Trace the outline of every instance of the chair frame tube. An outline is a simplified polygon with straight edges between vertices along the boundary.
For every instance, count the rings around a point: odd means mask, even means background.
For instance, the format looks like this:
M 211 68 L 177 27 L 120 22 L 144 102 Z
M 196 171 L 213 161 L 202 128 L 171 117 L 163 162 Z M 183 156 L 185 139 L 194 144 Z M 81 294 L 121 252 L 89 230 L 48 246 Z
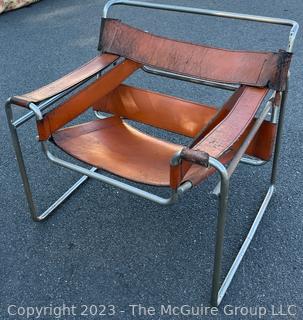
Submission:
M 30 185 L 28 176 L 26 171 L 26 167 L 24 161 L 19 138 L 17 132 L 17 128 L 28 121 L 36 114 L 32 111 L 27 113 L 22 117 L 15 121 L 13 121 L 13 114 L 10 100 L 8 100 L 5 105 L 6 114 L 7 118 L 12 141 L 17 160 L 25 194 L 28 205 L 30 212 L 31 218 L 35 221 L 39 222 L 43 221 L 51 215 L 67 198 L 87 180 L 88 176 L 83 176 L 77 181 L 65 192 L 53 203 L 44 211 L 40 214 L 38 214 L 33 198 Z M 93 172 L 97 170 L 97 168 L 93 167 L 89 171 Z
M 282 126 L 284 122 L 285 106 L 289 86 L 283 93 L 280 106 L 274 106 L 270 100 L 266 105 L 233 159 L 227 168 L 217 159 L 209 157 L 209 165 L 217 170 L 220 176 L 220 182 L 217 187 L 216 193 L 219 199 L 214 265 L 212 285 L 211 303 L 216 307 L 220 304 L 244 256 L 273 195 L 275 187 L 282 135 Z M 272 111 L 271 121 L 277 124 L 277 130 L 276 141 L 273 154 L 273 161 L 270 184 L 261 206 L 251 227 L 229 271 L 221 285 L 221 275 L 224 241 L 224 236 L 230 179 L 239 161 L 252 165 L 261 165 L 267 162 L 259 159 L 243 158 L 244 153 L 271 108 Z M 17 160 L 31 216 L 34 221 L 43 221 L 51 215 L 54 211 L 61 204 L 90 177 L 114 186 L 131 193 L 163 205 L 168 205 L 177 201 L 181 195 L 192 187 L 191 182 L 185 182 L 168 198 L 164 198 L 128 184 L 96 172 L 97 168 L 93 167 L 89 169 L 83 167 L 58 158 L 49 151 L 47 142 L 41 142 L 42 150 L 48 159 L 56 164 L 82 174 L 81 178 L 74 184 L 45 211 L 38 215 L 34 202 L 17 132 L 17 128 L 21 126 L 35 116 L 38 121 L 43 118 L 42 112 L 54 103 L 92 78 L 93 76 L 69 89 L 37 105 L 33 103 L 29 104 L 30 111 L 18 119 L 13 121 L 12 103 L 10 99 L 6 102 L 5 107 L 8 123 Z M 104 6 L 103 17 L 107 17 L 109 7 L 116 5 L 124 5 L 164 10 L 222 17 L 291 26 L 287 48 L 287 51 L 292 52 L 294 42 L 298 29 L 298 23 L 292 20 L 274 18 L 195 8 L 150 3 L 146 2 L 126 0 L 111 0 Z M 196 79 L 191 77 L 185 77 L 144 66 L 142 70 L 154 74 L 211 86 L 227 90 L 235 90 L 237 86 Z
M 291 29 L 289 35 L 289 39 L 287 49 L 288 52 L 292 52 L 293 47 L 297 32 L 299 28 L 299 24 L 294 20 L 277 18 L 263 16 L 244 14 L 231 12 L 212 10 L 199 8 L 180 6 L 153 3 L 140 1 L 126 0 L 109 0 L 105 5 L 103 11 L 103 16 L 105 19 L 108 15 L 109 8 L 116 5 L 122 5 L 140 7 L 144 8 L 157 9 L 168 11 L 173 11 L 178 12 L 195 14 L 202 15 L 215 16 L 225 18 L 230 18 L 234 19 L 252 21 L 264 23 L 291 26 Z

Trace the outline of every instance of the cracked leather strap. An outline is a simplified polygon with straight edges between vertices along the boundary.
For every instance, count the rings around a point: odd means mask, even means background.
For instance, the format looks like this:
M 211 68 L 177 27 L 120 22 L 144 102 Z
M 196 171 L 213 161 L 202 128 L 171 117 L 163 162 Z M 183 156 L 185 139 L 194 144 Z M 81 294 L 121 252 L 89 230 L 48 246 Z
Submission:
M 200 165 L 204 167 L 208 167 L 209 165 L 209 154 L 203 151 L 190 149 L 191 148 L 183 148 L 181 151 L 180 155 L 181 159 L 188 161 L 192 163 Z
M 57 80 L 46 85 L 29 93 L 24 94 L 20 96 L 11 97 L 11 101 L 16 104 L 25 107 L 31 102 L 37 103 L 51 97 L 56 95 L 74 86 L 96 74 L 108 66 L 119 58 L 118 56 L 109 54 L 105 54 L 96 57 L 83 65 Z
M 212 157 L 221 160 L 224 158 L 228 160 L 228 152 L 231 156 L 239 147 L 238 141 L 244 137 L 247 133 L 247 129 L 251 124 L 255 117 L 256 113 L 265 97 L 268 92 L 268 88 L 260 88 L 247 87 L 238 89 L 241 93 L 228 115 L 216 126 L 198 142 L 191 149 L 202 151 L 207 153 Z M 207 171 L 212 170 L 194 164 L 189 167 L 183 168 L 183 182 L 190 180 L 195 186 L 199 183 L 208 175 Z
M 187 42 L 179 41 L 151 34 L 125 24 L 118 20 L 104 18 L 102 24 L 99 45 L 99 49 L 104 53 L 116 54 L 137 62 L 141 64 L 184 75 L 212 81 L 234 84 L 243 84 L 256 87 L 267 87 L 271 89 L 282 91 L 285 89 L 285 84 L 292 54 L 282 50 L 278 52 L 266 52 L 231 50 L 201 45 L 194 44 Z
M 190 147 L 191 151 L 201 152 L 219 160 L 223 163 L 226 163 L 231 160 L 234 154 L 239 147 L 240 146 L 238 142 L 247 134 L 247 129 L 253 121 L 257 111 L 269 90 L 266 88 L 261 88 L 245 87 L 243 88 L 239 88 L 234 94 L 236 98 L 230 108 L 230 112 L 214 127 L 204 136 L 198 141 Z M 202 161 L 202 165 L 193 161 L 188 161 L 183 157 L 184 160 L 177 166 L 171 166 L 171 184 L 172 188 L 177 188 L 182 182 L 190 181 L 193 185 L 197 185 L 214 171 L 213 167 L 208 169 Z M 198 160 L 194 158 L 193 160 Z

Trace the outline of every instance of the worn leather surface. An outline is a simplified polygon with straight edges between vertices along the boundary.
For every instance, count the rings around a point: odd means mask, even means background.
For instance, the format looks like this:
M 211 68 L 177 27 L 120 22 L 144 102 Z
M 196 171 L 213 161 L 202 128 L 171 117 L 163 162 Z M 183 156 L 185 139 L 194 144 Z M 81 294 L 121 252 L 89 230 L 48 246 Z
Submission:
M 173 189 L 177 189 L 183 182 L 190 181 L 194 186 L 200 183 L 216 172 L 216 170 L 212 167 L 205 168 L 207 167 L 183 160 L 182 165 L 174 166 L 170 165 L 170 187 Z M 231 161 L 235 153 L 235 151 L 231 149 L 226 152 L 220 157 L 220 161 L 222 164 L 226 164 Z M 188 174 L 197 174 L 193 178 Z
M 210 168 L 202 167 L 200 161 L 206 166 L 208 156 L 214 157 L 225 163 L 230 161 L 253 124 L 255 115 L 271 86 L 281 84 L 282 74 L 288 66 L 284 53 L 268 53 L 235 51 L 211 48 L 157 37 L 125 25 L 115 20 L 106 20 L 101 40 L 103 50 L 128 58 L 50 112 L 37 124 L 41 141 L 47 139 L 52 135 L 55 143 L 69 154 L 80 160 L 125 178 L 142 183 L 177 188 L 182 182 L 189 181 L 196 185 L 215 171 Z M 121 84 L 126 78 L 143 65 L 146 64 L 171 71 L 213 80 L 242 84 L 240 88 L 229 98 L 218 113 L 214 108 L 142 89 L 135 88 Z M 170 160 L 176 152 L 181 150 L 183 146 L 170 143 L 149 136 L 129 126 L 120 117 L 127 118 L 194 138 L 189 150 L 179 166 L 170 166 Z M 266 159 L 270 156 L 275 134 L 275 127 L 265 122 L 248 148 L 248 153 Z M 96 109 L 115 114 L 106 120 L 98 120 L 69 128 L 59 129 L 91 106 Z M 248 87 L 242 83 L 254 84 Z
M 186 147 L 187 148 L 183 148 L 180 154 L 181 159 L 188 161 L 191 163 L 200 165 L 206 167 L 208 167 L 209 163 L 209 154 L 203 151 L 191 149 Z
M 184 181 L 190 181 L 196 185 L 215 171 L 210 168 L 205 168 L 184 160 L 180 166 L 170 168 L 170 160 L 176 152 L 182 150 L 183 146 L 169 143 L 146 135 L 128 125 L 117 115 L 104 120 L 98 120 L 72 127 L 62 129 L 53 134 L 54 142 L 67 153 L 80 160 L 125 178 L 135 181 L 153 185 L 177 187 Z M 193 146 L 192 150 L 208 154 L 219 159 L 224 163 L 230 161 L 238 148 L 247 131 L 254 121 L 253 119 L 258 108 L 268 90 L 248 87 L 240 89 L 235 95 L 236 100 L 228 115 L 197 143 Z M 272 124 L 264 123 L 249 148 L 248 154 L 257 155 L 267 155 L 268 145 L 273 146 L 268 142 L 259 142 L 262 141 L 270 141 L 263 134 L 270 134 L 273 138 L 275 128 Z M 189 157 L 184 157 L 191 162 Z
M 53 136 L 54 142 L 65 151 L 74 157 L 93 166 L 104 169 L 119 176 L 135 181 L 152 185 L 169 186 L 170 182 L 170 174 L 169 165 L 171 157 L 183 147 L 181 146 L 166 142 L 162 140 L 154 138 L 139 131 L 123 122 L 119 117 L 114 116 L 101 120 L 97 120 L 57 131 Z
M 197 143 L 191 148 L 194 150 L 199 150 L 208 153 L 212 158 L 221 159 L 225 157 L 227 152 L 234 152 L 239 146 L 238 141 L 244 136 L 247 129 L 251 124 L 258 109 L 264 98 L 268 92 L 268 89 L 264 88 L 245 87 L 244 89 L 240 88 L 241 93 L 236 102 L 226 117 Z M 189 166 L 189 165 L 185 163 L 182 170 L 183 181 L 190 181 L 195 185 L 201 182 L 207 175 L 207 169 L 195 164 Z
M 178 168 L 170 168 L 170 161 L 175 152 L 181 150 L 183 146 L 168 143 L 144 134 L 126 124 L 121 120 L 120 116 L 157 126 L 184 134 L 189 131 L 191 135 L 196 137 L 195 143 L 191 146 L 193 150 L 202 151 L 220 160 L 225 163 L 230 160 L 249 130 L 253 123 L 256 112 L 267 93 L 268 89 L 240 87 L 217 114 L 215 109 L 199 105 L 160 94 L 119 84 L 115 71 L 120 67 L 117 74 L 133 72 L 139 65 L 127 61 L 108 72 L 108 80 L 105 75 L 91 85 L 93 89 L 85 88 L 77 104 L 74 100 L 76 96 L 61 106 L 61 111 L 55 114 L 54 118 L 56 127 L 51 127 L 55 143 L 72 156 L 94 166 L 102 168 L 122 177 L 139 182 L 155 185 L 176 187 L 185 181 L 190 181 L 196 185 L 215 171 L 186 161 Z M 117 115 L 109 119 L 95 121 L 81 125 L 56 131 L 59 127 L 58 120 L 62 122 L 62 114 L 74 118 L 68 111 L 78 109 L 77 113 L 81 113 L 85 109 L 93 104 L 104 111 L 113 113 Z M 270 157 L 276 127 L 268 123 L 264 123 L 248 149 L 248 154 L 255 155 L 265 158 Z M 205 113 L 206 119 L 200 120 L 188 131 L 183 126 L 182 112 L 186 114 L 187 106 L 190 111 L 192 119 L 189 123 L 195 123 L 194 118 L 198 116 L 202 119 Z M 204 125 L 207 129 L 200 133 L 199 123 Z M 113 87 L 113 91 L 109 95 L 107 90 Z M 56 108 L 46 116 L 52 115 Z M 98 83 L 98 91 L 94 86 Z M 100 100 L 99 95 L 105 97 Z
M 246 151 L 246 154 L 252 156 L 256 157 L 260 159 L 265 160 L 267 161 L 271 159 L 275 143 L 276 133 L 277 129 L 277 125 L 265 120 L 262 124 L 254 138 Z M 250 127 L 253 125 L 254 121 L 253 121 Z M 241 143 L 241 141 L 238 142 Z
M 267 52 L 237 51 L 211 47 L 173 40 L 168 38 L 160 37 L 125 24 L 118 20 L 112 19 L 103 19 L 99 45 L 99 49 L 103 52 L 120 55 L 143 64 L 181 74 L 214 81 L 239 84 L 243 84 L 260 87 L 268 87 L 277 90 L 283 90 L 285 87 L 285 83 L 291 58 L 291 54 L 281 50 L 278 52 Z
M 44 100 L 64 91 L 69 88 L 70 88 L 100 71 L 119 58 L 118 56 L 110 54 L 104 54 L 94 58 L 85 64 L 59 79 L 49 84 L 29 93 L 19 96 L 14 97 L 15 102 L 22 101 L 24 105 L 24 103 L 35 102 L 39 102 Z
M 213 107 L 200 104 L 158 93 L 125 85 L 121 85 L 94 105 L 94 109 L 114 114 L 146 124 L 190 137 L 196 136 L 198 132 L 210 122 L 217 113 L 217 110 Z
M 235 143 L 244 132 L 254 118 L 257 111 L 265 96 L 268 93 L 268 89 L 255 88 L 251 87 L 245 87 L 238 99 L 226 117 L 200 141 L 196 143 L 193 147 L 194 150 L 200 150 L 208 153 L 210 156 L 218 158 L 231 146 Z
M 223 105 L 219 110 L 215 116 L 211 119 L 206 126 L 202 127 L 200 131 L 197 133 L 192 142 L 190 146 L 192 147 L 204 137 L 222 121 L 228 114 L 232 109 L 239 98 L 243 92 L 245 86 L 242 86 L 232 94 Z
M 100 98 L 106 95 L 117 87 L 124 80 L 136 70 L 140 67 L 140 65 L 130 60 L 125 60 L 110 70 L 88 86 L 81 90 L 57 107 L 46 114 L 43 120 L 37 122 L 38 131 L 40 140 L 47 140 L 51 134 L 78 116 L 85 111 L 91 106 L 95 104 Z
M 247 150 L 246 149 L 246 154 L 252 156 L 257 157 L 263 160 L 269 160 L 272 154 L 276 133 L 276 125 L 265 120 L 262 124 L 254 138 L 251 142 Z M 200 141 L 225 118 L 235 105 L 242 94 L 246 86 L 242 86 L 226 101 L 217 113 L 201 131 L 196 135 L 191 144 L 192 148 L 196 143 Z M 255 122 L 254 119 L 247 127 L 243 135 L 239 139 L 237 142 L 238 146 L 241 144 Z M 233 148 L 237 148 L 236 144 Z

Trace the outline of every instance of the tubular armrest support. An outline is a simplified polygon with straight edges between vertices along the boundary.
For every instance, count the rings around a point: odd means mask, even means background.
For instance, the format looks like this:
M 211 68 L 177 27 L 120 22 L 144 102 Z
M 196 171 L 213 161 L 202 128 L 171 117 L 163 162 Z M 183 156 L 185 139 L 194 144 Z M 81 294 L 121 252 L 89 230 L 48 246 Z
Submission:
M 28 108 L 28 104 L 32 102 L 37 103 L 54 96 L 68 89 L 93 76 L 107 67 L 114 62 L 119 58 L 117 55 L 107 54 L 102 55 L 98 56 L 68 74 L 53 82 L 47 85 L 33 91 L 20 96 L 15 96 L 11 98 L 11 102 L 19 106 Z

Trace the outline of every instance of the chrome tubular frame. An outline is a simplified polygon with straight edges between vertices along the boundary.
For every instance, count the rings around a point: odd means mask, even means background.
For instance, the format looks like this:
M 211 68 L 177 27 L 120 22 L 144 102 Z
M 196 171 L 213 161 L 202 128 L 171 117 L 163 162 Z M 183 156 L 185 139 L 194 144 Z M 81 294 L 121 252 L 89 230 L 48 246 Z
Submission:
M 64 201 L 88 179 L 88 175 L 84 175 L 77 181 L 53 203 L 44 211 L 40 215 L 37 211 L 33 197 L 23 157 L 20 141 L 18 136 L 17 129 L 34 117 L 42 117 L 42 112 L 59 100 L 67 95 L 94 77 L 94 75 L 77 84 L 61 93 L 58 94 L 40 103 L 37 107 L 34 103 L 30 104 L 30 108 L 35 109 L 28 112 L 16 120 L 14 120 L 11 99 L 8 99 L 5 104 L 5 109 L 13 146 L 16 156 L 26 198 L 30 212 L 31 217 L 33 220 L 38 222 L 43 221 L 49 217 Z M 98 168 L 92 167 L 89 171 L 95 172 Z
M 227 169 L 216 159 L 210 158 L 210 165 L 214 167 L 220 174 L 220 182 L 215 189 L 214 193 L 219 197 L 219 206 L 217 226 L 215 254 L 211 302 L 213 306 L 218 306 L 221 302 L 232 280 L 264 214 L 267 207 L 274 192 L 277 168 L 281 142 L 282 125 L 284 121 L 284 113 L 287 94 L 287 89 L 282 95 L 281 106 L 275 106 L 269 101 L 233 159 Z M 224 229 L 226 217 L 226 212 L 228 196 L 229 180 L 239 162 L 251 165 L 259 166 L 268 162 L 260 159 L 254 158 L 243 157 L 246 150 L 270 110 L 271 110 L 271 122 L 277 124 L 277 133 L 274 151 L 271 178 L 271 182 L 267 192 L 260 208 L 245 240 L 242 245 L 230 269 L 221 286 L 221 268 L 223 251 Z M 292 20 L 227 12 L 195 8 L 129 0 L 110 0 L 105 6 L 103 12 L 103 17 L 107 17 L 110 7 L 117 5 L 123 5 L 154 9 L 203 15 L 214 16 L 225 18 L 238 19 L 273 24 L 291 26 L 286 51 L 292 52 L 294 43 L 299 27 L 298 23 Z M 146 72 L 166 77 L 177 79 L 228 90 L 235 90 L 237 87 L 228 83 L 221 83 L 202 80 L 144 66 L 143 69 Z M 275 96 L 276 92 L 272 94 Z
M 284 121 L 285 107 L 288 89 L 287 87 L 282 96 L 280 107 L 272 104 L 273 99 L 269 100 L 233 159 L 227 168 L 218 160 L 210 157 L 209 165 L 216 169 L 220 176 L 220 182 L 214 190 L 219 199 L 214 265 L 211 302 L 215 307 L 220 304 L 227 290 L 254 235 L 274 192 L 282 135 L 282 125 Z M 271 121 L 277 124 L 277 133 L 273 156 L 273 162 L 270 185 L 260 208 L 246 238 L 243 243 L 229 271 L 221 285 L 221 271 L 224 242 L 224 232 L 228 200 L 229 186 L 229 181 L 239 162 L 243 162 L 253 165 L 261 165 L 267 162 L 257 159 L 243 158 L 245 152 L 264 120 L 270 109 L 272 110 Z M 192 188 L 192 184 L 188 182 L 184 183 L 168 198 L 163 198 L 159 196 L 96 172 L 96 168 L 87 169 L 83 167 L 58 158 L 49 151 L 47 142 L 41 142 L 42 150 L 49 160 L 58 165 L 82 174 L 81 178 L 47 209 L 42 214 L 37 215 L 24 162 L 20 144 L 17 133 L 17 128 L 35 116 L 38 121 L 43 118 L 42 111 L 88 80 L 88 79 L 74 87 L 49 99 L 38 106 L 32 103 L 29 105 L 30 111 L 22 117 L 14 121 L 10 99 L 5 106 L 9 127 L 29 208 L 34 221 L 43 221 L 66 199 L 81 185 L 90 177 L 162 205 L 168 205 L 177 201 L 184 192 Z M 124 5 L 188 13 L 262 22 L 267 23 L 291 26 L 287 48 L 287 51 L 291 52 L 298 29 L 298 23 L 292 20 L 274 18 L 203 9 L 185 7 L 128 0 L 111 0 L 104 6 L 103 17 L 107 17 L 109 7 L 116 5 Z M 207 81 L 180 75 L 144 66 L 142 70 L 154 74 L 215 87 L 227 90 L 234 90 L 238 87 L 232 84 Z M 181 155 L 176 155 L 176 160 Z
M 84 175 L 76 182 L 63 194 L 52 204 L 44 211 L 40 214 L 37 213 L 37 211 L 32 194 L 30 185 L 24 161 L 20 143 L 17 131 L 17 127 L 23 124 L 36 114 L 33 112 L 29 112 L 24 116 L 15 121 L 13 119 L 12 105 L 9 99 L 5 105 L 5 107 L 8 123 L 13 145 L 15 152 L 23 185 L 27 201 L 31 216 L 34 221 L 44 221 L 51 214 L 81 185 L 87 180 L 88 176 Z M 98 169 L 93 167 L 90 170 L 92 173 Z
M 297 32 L 299 28 L 299 24 L 294 20 L 277 18 L 237 13 L 197 8 L 181 6 L 170 5 L 164 4 L 159 4 L 148 2 L 128 0 L 110 0 L 105 4 L 103 11 L 103 17 L 106 18 L 108 14 L 109 8 L 115 5 L 122 5 L 140 7 L 144 8 L 157 9 L 168 11 L 187 13 L 202 15 L 215 16 L 225 18 L 229 18 L 241 20 L 245 20 L 265 23 L 272 24 L 291 26 L 291 31 L 290 29 L 287 51 L 292 52 L 293 47 Z
M 234 91 L 240 86 L 236 85 L 224 83 L 221 83 L 213 81 L 205 80 L 196 78 L 175 73 L 157 69 L 146 66 L 142 66 L 142 70 L 148 73 L 152 74 L 169 78 L 176 79 L 193 83 L 201 84 L 207 86 L 214 87 L 227 90 Z
M 184 192 L 192 188 L 192 183 L 188 182 L 183 183 L 177 190 L 172 192 L 172 195 L 168 198 L 164 198 L 154 194 L 133 186 L 123 182 L 89 170 L 83 167 L 69 162 L 61 159 L 51 153 L 49 150 L 46 142 L 42 142 L 42 149 L 48 159 L 56 164 L 84 175 L 95 179 L 118 188 L 146 199 L 157 203 L 161 205 L 169 205 L 175 203 Z
M 190 7 L 163 4 L 159 4 L 148 2 L 128 0 L 109 0 L 103 8 L 103 16 L 105 19 L 108 15 L 109 9 L 113 6 L 122 5 L 161 10 L 194 14 L 211 16 L 241 20 L 251 21 L 270 24 L 289 26 L 291 27 L 289 34 L 288 43 L 286 49 L 288 52 L 292 52 L 295 39 L 299 28 L 299 24 L 295 20 L 277 18 L 255 15 L 244 14 L 238 13 Z M 220 83 L 212 81 L 198 79 L 153 68 L 143 65 L 142 70 L 148 73 L 171 78 L 182 80 L 228 90 L 236 90 L 237 86 L 229 83 Z M 240 163 L 242 163 L 254 166 L 260 166 L 265 164 L 268 162 L 254 157 L 249 157 L 243 156 Z M 272 122 L 276 121 L 278 112 L 277 108 L 273 108 L 272 113 Z

